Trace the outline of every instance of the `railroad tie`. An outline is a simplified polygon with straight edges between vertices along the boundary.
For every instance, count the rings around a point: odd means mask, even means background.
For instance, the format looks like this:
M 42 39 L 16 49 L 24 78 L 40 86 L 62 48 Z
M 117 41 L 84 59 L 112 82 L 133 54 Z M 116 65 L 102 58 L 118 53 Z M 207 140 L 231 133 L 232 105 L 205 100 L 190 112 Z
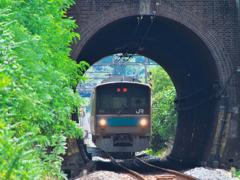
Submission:
M 175 175 L 159 175 L 161 176 L 157 176 L 157 180 L 176 180 Z

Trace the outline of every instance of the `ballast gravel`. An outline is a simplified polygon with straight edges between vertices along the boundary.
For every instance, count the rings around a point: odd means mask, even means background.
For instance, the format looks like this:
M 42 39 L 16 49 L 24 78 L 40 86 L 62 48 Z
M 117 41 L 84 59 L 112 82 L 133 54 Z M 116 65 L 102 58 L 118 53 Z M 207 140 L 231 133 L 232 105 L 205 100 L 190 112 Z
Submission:
M 215 169 L 208 167 L 197 167 L 186 171 L 182 171 L 182 173 L 189 175 L 201 180 L 239 180 L 239 178 L 232 178 L 230 172 L 222 169 Z M 132 177 L 127 174 L 114 172 L 106 170 L 102 170 L 100 171 L 96 171 L 92 173 L 86 175 L 86 177 L 82 177 L 74 180 L 132 180 L 136 179 Z M 93 159 L 92 160 L 96 162 L 98 161 L 105 162 L 110 162 L 107 155 L 103 152 L 100 150 L 93 147 L 87 149 L 93 155 Z M 158 161 L 159 159 L 158 157 L 152 156 L 149 155 L 143 152 L 139 153 L 136 153 L 137 156 L 143 156 L 140 158 L 148 162 L 151 161 Z M 155 175 L 145 175 L 145 177 L 149 180 L 156 180 L 157 178 L 156 179 L 157 174 Z
M 89 174 L 85 177 L 83 177 L 75 179 L 76 180 L 136 180 L 136 179 L 126 174 L 121 173 L 117 173 L 109 171 L 96 171 L 93 173 Z
M 230 176 L 230 172 L 227 171 L 222 169 L 215 169 L 207 167 L 206 168 L 200 167 L 198 167 L 184 172 L 185 175 L 186 174 L 194 177 L 200 180 L 240 180 L 237 178 L 231 178 Z M 83 177 L 75 179 L 76 180 L 133 180 L 136 179 L 132 177 L 127 174 L 121 173 L 117 173 L 109 171 L 96 171 L 93 173 L 89 174 L 85 177 Z M 147 179 L 153 180 L 158 179 L 155 177 L 154 179 L 154 175 L 150 175 L 152 176 L 146 176 Z
M 227 171 L 222 169 L 214 169 L 209 167 L 203 168 L 205 167 L 196 167 L 196 168 L 186 171 L 183 173 L 192 176 L 201 180 L 239 180 L 239 178 L 232 178 L 230 172 Z

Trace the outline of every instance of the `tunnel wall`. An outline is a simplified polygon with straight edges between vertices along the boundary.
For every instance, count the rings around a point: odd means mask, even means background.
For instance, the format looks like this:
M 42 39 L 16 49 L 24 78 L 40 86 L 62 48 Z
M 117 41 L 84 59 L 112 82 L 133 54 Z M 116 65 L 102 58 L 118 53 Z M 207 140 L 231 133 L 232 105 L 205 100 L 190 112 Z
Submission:
M 182 24 L 195 33 L 204 43 L 211 53 L 217 69 L 218 79 L 221 84 L 225 84 L 232 71 L 236 69 L 239 64 L 239 33 L 238 11 L 236 1 L 230 0 L 223 0 L 199 1 L 191 0 L 187 1 L 181 0 L 158 1 L 144 0 L 122 0 L 94 1 L 78 0 L 68 11 L 68 15 L 74 18 L 79 27 L 77 31 L 81 36 L 81 40 L 72 46 L 71 59 L 78 61 L 84 60 L 79 55 L 86 44 L 99 30 L 113 22 L 123 18 L 139 15 L 153 15 L 153 11 L 156 11 L 156 16 L 170 19 Z M 225 106 L 223 96 L 211 101 L 214 111 L 208 116 L 204 116 L 205 120 L 201 123 L 198 119 L 197 124 L 185 122 L 185 117 L 189 118 L 188 120 L 196 118 L 200 119 L 202 114 L 197 111 L 205 108 L 203 103 L 201 107 L 192 109 L 192 110 L 179 113 L 178 128 L 177 132 L 178 140 L 176 141 L 171 155 L 178 160 L 195 161 L 207 161 L 210 166 L 215 158 L 217 144 L 222 118 Z M 235 166 L 240 167 L 240 147 L 239 143 L 240 138 L 239 113 L 239 75 L 235 74 L 231 79 L 229 84 L 227 90 L 229 96 L 228 100 L 229 104 L 228 111 L 227 122 L 225 126 L 219 153 L 219 159 L 220 163 L 229 166 L 228 159 L 233 157 Z M 192 130 L 198 127 L 203 130 L 205 125 L 209 129 L 207 134 L 201 131 L 196 131 L 197 137 L 201 139 L 201 132 L 205 139 L 204 143 L 206 144 L 202 150 L 202 154 L 196 154 L 194 149 L 180 144 L 191 142 Z M 207 118 L 212 119 L 212 125 L 209 127 Z M 185 133 L 184 128 L 193 129 Z M 88 60 L 91 65 L 96 62 Z M 157 1 L 160 5 L 155 5 Z

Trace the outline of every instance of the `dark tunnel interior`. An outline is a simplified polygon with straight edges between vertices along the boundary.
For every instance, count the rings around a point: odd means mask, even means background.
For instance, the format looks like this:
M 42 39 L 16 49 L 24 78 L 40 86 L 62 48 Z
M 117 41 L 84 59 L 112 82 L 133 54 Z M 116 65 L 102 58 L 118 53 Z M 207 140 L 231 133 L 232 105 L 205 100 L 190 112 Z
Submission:
M 208 141 L 211 141 L 210 132 L 212 131 L 215 114 L 214 113 L 218 100 L 208 98 L 217 91 L 214 83 L 218 78 L 218 73 L 215 62 L 209 50 L 199 36 L 185 26 L 175 21 L 165 18 L 156 16 L 151 22 L 151 16 L 143 16 L 138 25 L 138 16 L 132 16 L 115 21 L 102 28 L 89 39 L 82 49 L 78 57 L 77 61 L 85 61 L 92 65 L 104 57 L 118 53 L 135 53 L 150 58 L 164 68 L 171 78 L 175 86 L 177 93 L 177 98 L 186 97 L 178 100 L 178 106 L 180 109 L 178 113 L 178 125 L 173 149 L 170 156 L 190 162 L 195 162 L 202 159 L 204 151 L 211 151 L 206 149 Z M 148 34 L 146 33 L 149 28 Z

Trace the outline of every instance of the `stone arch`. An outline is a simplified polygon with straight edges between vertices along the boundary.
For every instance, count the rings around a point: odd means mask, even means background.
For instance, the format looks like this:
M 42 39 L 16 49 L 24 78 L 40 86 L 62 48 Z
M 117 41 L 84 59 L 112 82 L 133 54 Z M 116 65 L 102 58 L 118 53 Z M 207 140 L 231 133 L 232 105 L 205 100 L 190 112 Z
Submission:
M 163 3 L 158 10 L 155 15 L 168 18 L 178 22 L 184 25 L 190 29 L 199 36 L 210 50 L 215 60 L 218 70 L 221 81 L 225 82 L 227 78 L 233 70 L 233 65 L 232 67 L 231 61 L 227 52 L 220 38 L 219 38 L 214 30 L 196 15 L 190 11 L 176 5 L 168 3 Z M 129 4 L 125 3 L 117 6 L 111 7 L 110 9 L 100 12 L 93 17 L 89 19 L 87 23 L 79 26 L 79 28 L 75 31 L 81 35 L 81 39 L 77 41 L 77 43 L 71 46 L 72 50 L 71 57 L 73 60 L 77 60 L 78 54 L 79 56 L 81 50 L 85 44 L 90 38 L 93 35 L 99 30 L 108 24 L 119 19 L 131 16 L 139 15 L 139 5 L 130 3 Z M 148 14 L 141 14 L 144 15 L 153 15 L 152 11 Z
M 202 20 L 195 14 L 188 10 L 176 5 L 168 3 L 163 3 L 158 9 L 155 16 L 161 18 L 169 19 L 182 25 L 187 29 L 194 33 L 204 44 L 209 51 L 211 55 L 217 70 L 217 75 L 220 82 L 224 84 L 229 76 L 233 70 L 233 66 L 230 58 L 227 52 L 221 39 L 218 37 L 216 32 L 212 28 L 212 27 Z M 93 36 L 105 27 L 112 23 L 125 18 L 137 16 L 141 15 L 148 16 L 153 16 L 153 10 L 145 11 L 149 13 L 144 14 L 140 14 L 140 8 L 139 4 L 135 3 L 125 3 L 120 5 L 112 7 L 102 12 L 100 12 L 93 17 L 89 19 L 87 23 L 79 26 L 76 32 L 81 35 L 81 39 L 76 44 L 72 44 L 72 49 L 71 58 L 78 62 L 85 59 L 79 58 L 79 55 L 83 49 Z M 207 116 L 207 118 L 212 118 L 212 126 L 208 126 L 208 133 L 204 136 L 209 136 L 209 140 L 204 140 L 204 143 L 207 143 L 206 147 L 204 147 L 205 154 L 199 152 L 200 156 L 193 153 L 192 152 L 197 149 L 192 148 L 188 148 L 186 151 L 183 146 L 177 149 L 176 146 L 180 145 L 180 142 L 184 143 L 185 139 L 184 141 L 178 140 L 179 141 L 173 150 L 172 154 L 175 159 L 185 159 L 190 162 L 196 162 L 199 157 L 201 161 L 202 160 L 207 161 L 210 157 L 211 148 L 213 145 L 214 138 L 217 126 L 218 120 L 218 114 L 220 107 L 220 101 L 216 99 L 216 102 L 212 103 L 215 111 L 212 116 Z M 195 109 L 188 112 L 182 113 L 179 122 L 179 127 L 177 133 L 180 134 L 184 129 L 184 123 L 189 123 L 183 120 L 189 115 L 195 120 L 191 128 L 195 129 L 194 125 L 199 119 L 194 119 L 197 115 L 200 115 L 202 111 Z M 205 124 L 200 125 L 203 130 L 207 123 L 208 123 L 206 119 Z M 185 152 L 178 156 L 177 151 L 181 150 Z M 198 132 L 198 137 L 203 139 L 207 137 L 201 137 L 201 132 Z M 186 159 L 188 154 L 192 154 L 192 158 Z M 203 112 L 209 112 L 206 107 Z M 182 93 L 185 90 L 181 90 Z M 189 131 L 188 134 L 192 134 Z M 185 141 L 190 141 L 189 139 Z M 184 93 L 181 94 L 184 96 Z M 187 135 L 183 136 L 186 137 Z

